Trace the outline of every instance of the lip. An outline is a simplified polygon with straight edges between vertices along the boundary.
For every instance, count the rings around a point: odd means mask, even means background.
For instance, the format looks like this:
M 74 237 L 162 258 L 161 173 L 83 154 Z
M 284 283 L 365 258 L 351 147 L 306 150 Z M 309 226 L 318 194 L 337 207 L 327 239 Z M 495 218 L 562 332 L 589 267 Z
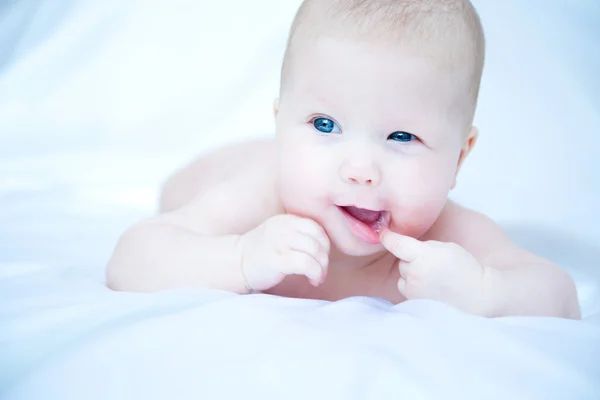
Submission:
M 379 230 L 355 218 L 346 211 L 343 207 L 348 207 L 351 205 L 345 206 L 337 206 L 337 207 L 345 218 L 353 234 L 362 240 L 370 244 L 380 244 L 379 234 Z M 381 226 L 385 227 L 389 226 L 390 219 L 390 215 L 389 211 L 373 209 L 371 211 L 376 211 L 381 213 L 383 218 L 383 222 Z M 354 205 L 350 206 L 370 210 L 371 209 Z
M 353 203 L 349 203 L 345 204 L 337 204 L 337 207 L 341 208 L 348 207 L 353 207 L 371 211 L 382 212 L 380 213 L 385 213 L 388 212 L 383 209 L 385 208 L 380 206 L 382 205 L 370 204 L 364 204 L 364 203 L 360 205 Z

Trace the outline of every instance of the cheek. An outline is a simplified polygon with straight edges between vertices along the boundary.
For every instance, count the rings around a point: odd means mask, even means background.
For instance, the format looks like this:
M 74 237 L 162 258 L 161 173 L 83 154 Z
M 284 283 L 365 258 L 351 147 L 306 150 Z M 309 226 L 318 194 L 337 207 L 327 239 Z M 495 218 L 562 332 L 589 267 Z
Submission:
M 447 197 L 442 195 L 435 199 L 430 199 L 413 203 L 400 205 L 394 210 L 392 210 L 392 220 L 391 227 L 392 231 L 405 235 L 418 238 L 424 235 L 433 225 L 442 211 L 447 201 Z
M 317 210 L 327 194 L 328 178 L 332 173 L 327 169 L 331 167 L 326 158 L 321 155 L 318 148 L 305 141 L 298 141 L 283 137 L 279 144 L 278 155 L 278 188 L 280 200 L 287 211 L 297 214 L 309 216 Z
M 451 159 L 437 159 L 430 162 L 419 163 L 405 169 L 406 173 L 390 185 L 391 189 L 393 202 L 391 207 L 392 221 L 391 229 L 399 233 L 418 238 L 428 231 L 438 218 L 446 203 L 453 179 L 454 174 Z

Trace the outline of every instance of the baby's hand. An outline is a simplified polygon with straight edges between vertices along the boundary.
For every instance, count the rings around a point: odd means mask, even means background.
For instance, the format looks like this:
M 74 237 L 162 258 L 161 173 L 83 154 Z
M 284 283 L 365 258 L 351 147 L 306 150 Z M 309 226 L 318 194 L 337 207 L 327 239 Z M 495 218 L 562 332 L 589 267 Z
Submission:
M 241 269 L 249 289 L 260 291 L 269 289 L 278 284 L 288 275 L 305 275 L 314 287 L 323 283 L 326 277 L 329 260 L 330 241 L 325 231 L 319 224 L 312 220 L 291 215 L 278 215 L 269 219 L 253 230 L 243 235 L 240 241 L 242 248 L 242 262 Z
M 381 234 L 381 242 L 387 250 L 399 258 L 399 268 L 401 276 L 398 283 L 398 290 L 408 299 L 416 299 L 425 298 L 440 301 L 458 308 L 464 311 L 479 315 L 484 315 L 486 307 L 485 300 L 485 289 L 483 285 L 484 269 L 476 259 L 468 252 L 457 244 L 432 241 L 423 242 L 413 238 L 397 234 L 385 229 Z

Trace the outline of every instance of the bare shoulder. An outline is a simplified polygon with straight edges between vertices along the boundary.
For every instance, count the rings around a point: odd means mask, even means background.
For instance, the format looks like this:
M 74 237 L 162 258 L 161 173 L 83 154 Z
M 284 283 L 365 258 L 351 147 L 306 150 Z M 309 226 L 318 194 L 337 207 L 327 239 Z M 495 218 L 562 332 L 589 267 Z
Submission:
M 235 179 L 251 170 L 260 169 L 269 170 L 274 160 L 275 149 L 273 140 L 260 140 L 248 142 L 239 143 L 221 148 L 207 154 L 202 155 L 171 175 L 163 186 L 160 198 L 160 212 L 168 212 L 178 209 L 190 202 L 201 193 L 211 189 L 225 181 Z
M 504 253 L 525 252 L 516 246 L 505 232 L 491 219 L 482 213 L 469 209 L 449 200 L 437 221 L 422 239 L 454 243 L 458 244 L 475 256 L 481 263 L 492 255 L 500 252 Z
M 246 232 L 282 210 L 276 194 L 275 179 L 275 145 L 273 140 L 256 141 L 240 143 L 220 149 L 199 158 L 173 175 L 165 184 L 161 196 L 161 213 L 167 213 L 173 222 L 184 223 L 188 228 L 210 234 L 237 234 Z

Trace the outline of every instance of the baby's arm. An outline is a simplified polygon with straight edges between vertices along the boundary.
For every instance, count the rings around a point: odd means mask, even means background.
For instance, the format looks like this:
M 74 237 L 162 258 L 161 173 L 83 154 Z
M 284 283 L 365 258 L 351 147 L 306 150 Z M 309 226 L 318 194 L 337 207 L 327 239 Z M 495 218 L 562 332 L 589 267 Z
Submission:
M 206 287 L 241 293 L 246 289 L 240 268 L 241 264 L 240 234 L 213 235 L 211 231 L 211 220 L 205 210 L 211 210 L 218 214 L 224 204 L 227 191 L 218 188 L 199 197 L 181 209 L 154 217 L 139 223 L 126 231 L 119 240 L 107 267 L 107 285 L 114 290 L 149 292 L 173 288 L 194 287 Z
M 127 230 L 120 238 L 107 267 L 107 283 L 112 289 L 134 291 L 153 291 L 178 287 L 207 287 L 241 293 L 246 288 L 240 271 L 241 255 L 239 244 L 241 236 L 278 212 L 272 176 L 268 172 L 273 170 L 274 150 L 271 142 L 261 141 L 234 145 L 219 150 L 200 158 L 183 170 L 174 175 L 166 184 L 161 199 L 161 214 L 139 223 Z
M 271 142 L 245 143 L 227 148 L 199 160 L 170 180 L 162 199 L 162 209 L 169 211 L 138 224 L 126 231 L 120 239 L 107 268 L 107 285 L 113 289 L 144 292 L 175 288 L 210 288 L 247 294 L 251 289 L 266 290 L 278 284 L 286 276 L 291 274 L 306 275 L 315 286 L 323 282 L 327 269 L 329 241 L 322 227 L 313 221 L 289 215 L 284 215 L 275 194 L 273 146 Z
M 142 223 L 127 231 L 118 243 L 107 270 L 108 286 L 116 290 L 141 291 L 154 291 L 176 288 L 209 288 L 247 294 L 253 290 L 263 291 L 276 286 L 288 275 L 305 275 L 315 287 L 323 283 L 327 272 L 329 247 L 329 240 L 322 226 L 311 220 L 291 215 L 272 215 L 253 229 L 241 229 L 242 233 L 224 233 L 223 229 L 255 225 L 252 217 L 261 216 L 255 210 L 251 195 L 242 196 L 229 188 L 219 187 L 213 191 L 201 196 L 182 209 L 162 215 Z M 262 213 L 273 208 L 262 208 Z
M 472 254 L 483 267 L 486 290 L 489 294 L 487 312 L 487 316 L 524 315 L 555 316 L 576 319 L 580 319 L 580 312 L 575 285 L 567 273 L 559 267 L 551 262 L 528 252 L 514 244 L 510 239 L 492 220 L 481 214 L 463 208 L 453 203 L 450 203 L 431 233 L 435 240 L 456 243 Z

